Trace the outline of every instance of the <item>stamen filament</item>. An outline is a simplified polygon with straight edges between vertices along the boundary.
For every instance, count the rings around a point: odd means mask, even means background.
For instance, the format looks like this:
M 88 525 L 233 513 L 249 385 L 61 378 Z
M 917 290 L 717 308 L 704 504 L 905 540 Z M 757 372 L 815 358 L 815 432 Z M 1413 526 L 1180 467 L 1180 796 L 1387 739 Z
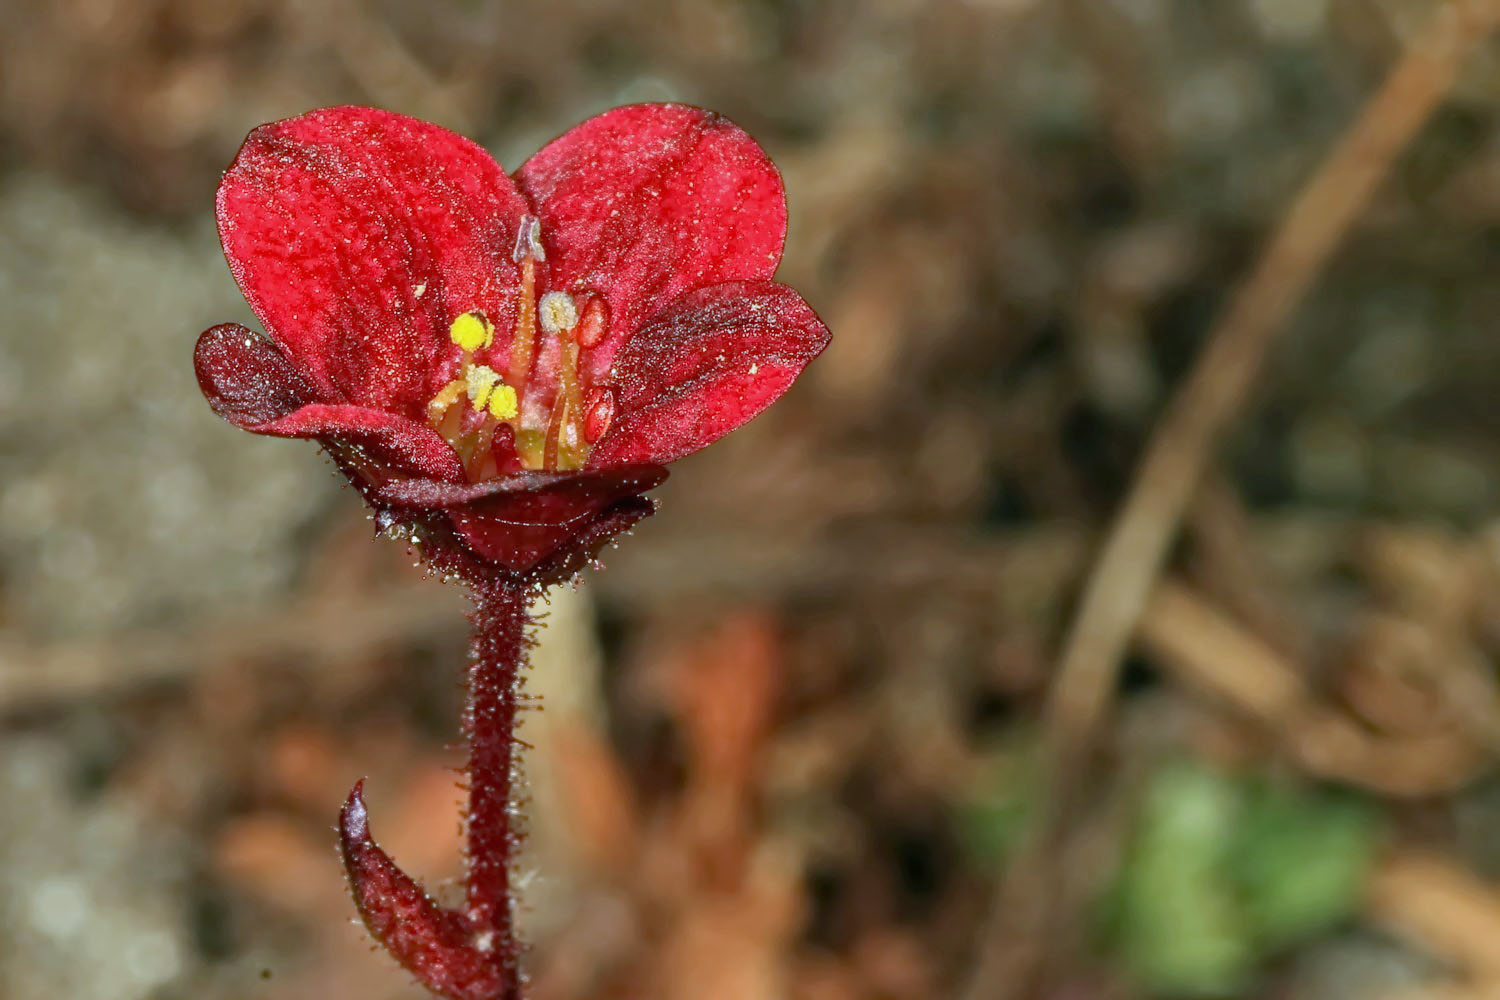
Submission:
M 559 390 L 555 399 L 549 421 L 546 435 L 543 460 L 545 468 L 554 470 L 565 467 L 559 464 L 559 444 L 560 430 L 565 421 L 567 408 L 567 395 Z
M 441 423 L 444 416 L 451 406 L 459 400 L 465 390 L 465 383 L 460 380 L 454 380 L 445 385 L 441 391 L 428 403 L 427 410 L 429 423 L 436 424 Z
M 523 466 L 528 469 L 545 469 L 546 430 L 530 427 L 523 427 L 516 431 L 515 444 L 516 452 Z
M 481 481 L 486 463 L 493 464 L 493 458 L 491 453 L 496 424 L 487 421 L 473 434 L 473 450 L 465 459 L 465 467 L 471 481 Z
M 562 361 L 558 394 L 566 403 L 557 431 L 559 442 L 558 454 L 559 468 L 568 469 L 581 468 L 585 457 L 583 443 L 577 426 L 583 415 L 581 386 L 578 378 L 579 344 L 570 340 L 562 346 Z
M 462 434 L 462 428 L 464 413 L 464 407 L 456 405 L 451 405 L 446 409 L 436 429 L 441 436 L 450 442 L 457 442 Z
M 521 263 L 521 285 L 518 303 L 516 324 L 512 347 L 508 382 L 523 394 L 529 378 L 535 347 L 536 332 L 535 259 L 528 255 Z

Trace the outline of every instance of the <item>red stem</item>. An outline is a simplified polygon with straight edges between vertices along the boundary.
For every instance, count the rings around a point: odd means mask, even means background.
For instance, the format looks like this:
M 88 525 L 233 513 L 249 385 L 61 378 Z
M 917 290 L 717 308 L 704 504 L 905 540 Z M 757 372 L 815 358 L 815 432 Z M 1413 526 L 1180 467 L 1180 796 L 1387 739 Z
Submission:
M 474 659 L 468 674 L 468 700 L 464 716 L 464 730 L 470 744 L 467 771 L 470 793 L 468 821 L 467 919 L 480 941 L 486 931 L 494 935 L 488 943 L 515 996 L 519 996 L 518 952 L 513 919 L 512 866 L 522 838 L 513 806 L 514 783 L 518 770 L 515 729 L 523 668 L 530 640 L 526 633 L 531 621 L 526 612 L 533 590 L 506 580 L 483 580 L 472 583 L 473 610 L 470 616 L 475 628 Z

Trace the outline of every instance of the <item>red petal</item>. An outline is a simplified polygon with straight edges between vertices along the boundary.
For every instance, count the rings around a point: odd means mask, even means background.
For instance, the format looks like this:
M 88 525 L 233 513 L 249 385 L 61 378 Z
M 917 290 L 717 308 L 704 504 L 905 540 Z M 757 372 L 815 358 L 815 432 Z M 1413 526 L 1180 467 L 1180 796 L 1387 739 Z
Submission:
M 222 324 L 203 332 L 197 343 L 193 360 L 200 386 L 214 411 L 234 424 L 252 432 L 284 437 L 317 439 L 331 446 L 343 445 L 359 451 L 346 456 L 352 461 L 362 458 L 371 469 L 378 467 L 384 475 L 419 476 L 448 481 L 463 481 L 463 467 L 447 442 L 428 427 L 399 415 L 363 407 L 316 403 L 314 391 L 276 345 L 238 324 Z
M 799 373 L 828 343 L 829 331 L 793 289 L 768 281 L 726 283 L 688 292 L 642 327 L 621 350 L 616 366 L 617 411 L 609 431 L 590 453 L 589 467 L 599 468 L 638 463 L 665 463 L 705 446 L 753 417 L 786 391 Z
M 274 343 L 238 324 L 222 324 L 205 331 L 200 337 L 194 350 L 194 366 L 200 387 L 214 412 L 241 427 L 253 426 L 283 417 L 315 399 L 314 391 L 294 365 Z
M 220 185 L 217 207 L 220 235 L 230 267 L 257 317 L 324 398 L 420 416 L 420 409 L 449 376 L 457 351 L 447 336 L 452 319 L 467 310 L 484 310 L 502 339 L 513 326 L 517 272 L 510 255 L 526 205 L 510 178 L 484 149 L 453 132 L 407 117 L 369 108 L 336 107 L 262 126 L 250 134 Z
M 351 405 L 310 404 L 278 419 L 246 426 L 247 430 L 266 435 L 319 440 L 327 445 L 344 445 L 353 451 L 342 456 L 356 467 L 368 469 L 382 481 L 392 476 L 412 476 L 462 483 L 465 478 L 463 466 L 450 445 L 428 426 L 393 413 Z
M 771 278 L 779 261 L 786 229 L 786 206 L 780 174 L 756 142 L 728 119 L 698 108 L 667 104 L 644 104 L 617 108 L 583 122 L 543 148 L 517 171 L 516 180 L 538 213 L 547 250 L 551 288 L 570 291 L 593 290 L 605 294 L 609 309 L 609 336 L 590 356 L 591 376 L 607 370 L 617 349 L 636 327 L 687 289 L 726 281 Z

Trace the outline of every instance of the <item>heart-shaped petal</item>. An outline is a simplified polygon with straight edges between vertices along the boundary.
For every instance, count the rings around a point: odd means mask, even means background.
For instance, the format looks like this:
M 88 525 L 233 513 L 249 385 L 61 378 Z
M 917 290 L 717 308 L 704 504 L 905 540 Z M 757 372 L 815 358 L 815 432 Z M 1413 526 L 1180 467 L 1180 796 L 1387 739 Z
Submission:
M 585 121 L 544 147 L 516 172 L 516 181 L 537 211 L 548 247 L 551 287 L 572 292 L 589 290 L 603 294 L 608 307 L 608 335 L 590 355 L 588 375 L 596 378 L 608 370 L 618 350 L 644 322 L 686 290 L 727 281 L 771 278 L 780 259 L 787 222 L 784 188 L 775 165 L 751 137 L 723 116 L 695 107 L 673 104 L 641 104 L 617 108 Z
M 324 399 L 421 416 L 421 408 L 451 376 L 458 352 L 447 336 L 454 319 L 472 310 L 483 312 L 499 334 L 495 352 L 503 352 L 514 323 L 518 277 L 511 254 L 527 205 L 510 178 L 482 147 L 442 127 L 377 109 L 335 106 L 259 127 L 249 135 L 218 189 L 217 211 L 221 240 L 231 268 L 256 316 Z

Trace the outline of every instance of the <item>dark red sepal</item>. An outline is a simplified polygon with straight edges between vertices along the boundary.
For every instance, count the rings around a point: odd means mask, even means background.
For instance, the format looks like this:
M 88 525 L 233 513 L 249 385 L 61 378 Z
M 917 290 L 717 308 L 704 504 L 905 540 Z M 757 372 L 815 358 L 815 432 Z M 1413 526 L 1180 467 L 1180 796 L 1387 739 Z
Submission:
M 463 914 L 439 907 L 413 879 L 400 870 L 371 837 L 361 781 L 356 783 L 341 811 L 339 830 L 342 856 L 354 899 L 369 933 L 429 990 L 451 1000 L 511 1000 L 521 995 L 515 955 L 505 953 L 502 942 L 495 942 L 487 949 L 480 946 L 485 938 L 472 930 Z
M 666 479 L 668 470 L 656 465 L 634 465 L 590 472 L 523 472 L 476 484 L 453 484 L 425 479 L 393 480 L 373 492 L 373 500 L 397 511 L 444 512 L 456 538 L 482 560 L 497 564 L 510 573 L 535 578 L 534 573 L 545 564 L 550 578 L 554 567 L 582 566 L 611 537 L 648 514 L 654 509 L 641 495 Z M 610 534 L 600 537 L 600 527 L 611 526 Z
M 526 573 L 526 581 L 544 587 L 571 579 L 593 561 L 602 549 L 641 520 L 655 513 L 656 505 L 651 499 L 638 495 L 623 499 L 600 514 L 570 538 L 566 545 L 561 546 Z

